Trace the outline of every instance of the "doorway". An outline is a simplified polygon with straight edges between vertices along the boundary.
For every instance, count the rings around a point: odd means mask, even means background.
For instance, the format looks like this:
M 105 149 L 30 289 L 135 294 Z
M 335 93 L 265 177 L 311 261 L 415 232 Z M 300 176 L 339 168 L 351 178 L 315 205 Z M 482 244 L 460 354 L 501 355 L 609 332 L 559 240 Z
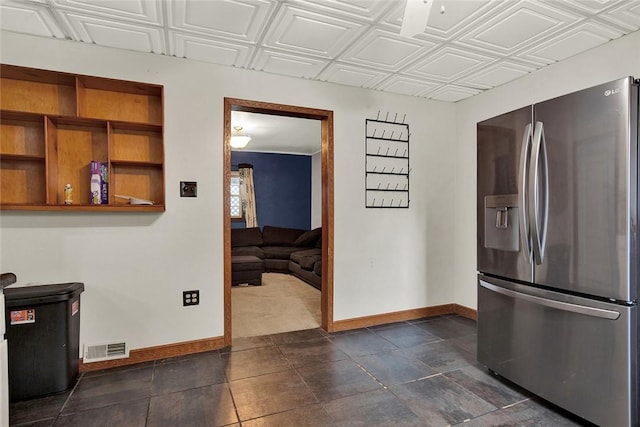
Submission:
M 321 171 L 322 193 L 322 260 L 321 313 L 321 327 L 328 332 L 333 332 L 333 199 L 333 111 L 325 110 L 231 98 L 224 98 L 224 167 L 223 171 L 224 193 L 224 230 L 223 234 L 224 240 L 224 342 L 225 346 L 231 345 L 232 337 L 231 292 L 231 216 L 228 207 L 230 203 L 231 157 L 230 139 L 232 134 L 231 125 L 232 111 L 239 111 L 319 120 L 321 124 Z

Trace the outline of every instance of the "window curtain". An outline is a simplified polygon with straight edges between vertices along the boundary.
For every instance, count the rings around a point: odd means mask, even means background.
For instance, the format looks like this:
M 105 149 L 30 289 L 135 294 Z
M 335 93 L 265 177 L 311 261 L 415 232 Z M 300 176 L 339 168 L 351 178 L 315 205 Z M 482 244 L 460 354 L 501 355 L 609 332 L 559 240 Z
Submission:
M 253 168 L 252 164 L 242 163 L 238 165 L 239 167 L 239 173 L 241 180 L 241 188 L 240 186 L 241 193 L 242 207 L 247 228 L 258 227 L 256 211 L 253 172 Z

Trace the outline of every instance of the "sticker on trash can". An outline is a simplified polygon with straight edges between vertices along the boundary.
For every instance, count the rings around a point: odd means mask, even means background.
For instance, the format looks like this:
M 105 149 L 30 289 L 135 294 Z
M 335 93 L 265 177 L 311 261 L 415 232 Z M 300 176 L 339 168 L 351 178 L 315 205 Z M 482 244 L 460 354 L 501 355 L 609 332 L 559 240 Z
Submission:
M 10 324 L 13 325 L 26 324 L 35 323 L 35 309 L 27 309 L 23 310 L 10 311 Z
M 73 316 L 78 313 L 79 309 L 79 300 L 77 300 L 72 302 L 72 316 Z

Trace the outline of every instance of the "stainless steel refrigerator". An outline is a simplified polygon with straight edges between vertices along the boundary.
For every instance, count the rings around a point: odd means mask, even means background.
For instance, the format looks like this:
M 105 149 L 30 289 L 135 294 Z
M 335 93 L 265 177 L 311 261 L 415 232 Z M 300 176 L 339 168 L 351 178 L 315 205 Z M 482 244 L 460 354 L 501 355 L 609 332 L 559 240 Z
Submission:
M 478 360 L 490 369 L 541 397 L 591 422 L 604 426 L 640 426 L 640 410 L 638 284 L 640 245 L 638 237 L 639 135 L 638 102 L 640 81 L 628 77 L 536 104 L 477 123 L 477 178 Z

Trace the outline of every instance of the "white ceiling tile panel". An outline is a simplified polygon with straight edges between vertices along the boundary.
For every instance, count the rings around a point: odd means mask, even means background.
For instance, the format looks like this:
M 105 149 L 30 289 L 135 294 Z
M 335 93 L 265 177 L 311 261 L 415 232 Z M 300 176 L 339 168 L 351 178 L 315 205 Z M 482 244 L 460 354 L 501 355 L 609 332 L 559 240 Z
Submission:
M 527 1 L 509 3 L 510 7 L 496 15 L 467 34 L 461 37 L 460 40 L 475 46 L 491 49 L 501 54 L 508 55 L 526 46 L 544 39 L 552 34 L 557 33 L 578 21 L 579 16 L 566 11 L 551 8 L 542 3 Z
M 343 54 L 341 59 L 345 62 L 383 69 L 383 70 L 396 71 L 406 65 L 428 49 L 433 47 L 436 43 L 426 42 L 419 42 L 415 40 L 406 38 L 400 36 L 386 31 L 376 29 L 368 32 L 346 52 Z
M 463 99 L 473 96 L 481 92 L 481 90 L 474 89 L 463 87 L 451 85 L 447 85 L 431 93 L 429 93 L 428 98 L 437 100 L 441 101 L 452 102 L 456 102 Z
M 34 4 L 26 4 L 9 1 L 3 1 L 0 5 L 0 27 L 4 30 L 31 34 L 39 36 L 62 38 L 66 37 L 63 27 L 54 18 L 49 10 L 42 5 Z
M 640 1 L 636 0 L 625 0 L 618 6 L 604 13 L 600 16 L 623 27 L 632 31 L 636 31 L 640 29 Z
M 363 22 L 372 22 L 376 20 L 385 13 L 389 8 L 394 6 L 399 1 L 361 0 L 297 0 L 290 3 L 313 10 L 323 12 L 329 15 L 346 17 Z
M 481 18 L 486 19 L 488 14 L 495 13 L 495 3 L 492 5 L 490 0 L 466 0 L 462 1 L 440 0 L 434 2 L 425 33 L 442 39 L 450 37 L 454 34 L 469 27 L 475 21 Z M 396 2 L 397 6 L 391 10 L 384 19 L 384 23 L 392 25 L 399 29 L 402 23 L 402 19 L 404 14 L 404 2 Z M 445 9 L 445 13 L 441 13 L 443 5 Z
M 495 61 L 495 58 L 484 56 L 455 48 L 447 47 L 439 51 L 422 59 L 415 65 L 407 69 L 405 72 L 414 75 L 418 75 L 446 82 L 451 82 L 464 74 L 471 72 L 475 69 Z
M 93 14 L 97 14 L 112 18 L 116 17 L 129 19 L 148 24 L 163 25 L 161 2 L 153 0 L 49 0 L 54 4 L 65 10 L 80 12 L 88 12 Z
M 279 11 L 272 24 L 272 28 L 265 37 L 264 42 L 265 47 L 272 47 L 306 53 L 327 58 L 336 57 L 362 30 L 362 24 L 321 15 L 317 13 L 303 10 L 285 4 Z
M 598 13 L 622 1 L 629 1 L 627 0 L 553 0 L 542 0 L 551 7 L 557 7 L 579 11 L 589 14 Z
M 370 88 L 374 86 L 379 82 L 388 76 L 388 73 L 342 64 L 334 64 L 329 65 L 326 70 L 321 73 L 318 78 L 321 80 L 351 86 Z
M 268 23 L 268 19 L 277 3 L 264 0 L 218 0 L 208 1 L 198 0 L 194 1 L 180 0 L 173 0 L 168 3 L 168 19 L 170 28 L 199 32 L 205 34 L 226 37 L 256 43 L 261 33 Z
M 413 96 L 420 96 L 426 93 L 428 93 L 441 86 L 441 83 L 433 82 L 427 82 L 427 81 L 410 77 L 398 75 L 394 75 L 375 88 L 387 92 Z
M 545 32 L 559 24 L 557 20 L 537 14 L 524 8 L 519 10 L 477 35 L 476 39 L 493 46 L 497 46 L 507 49 L 511 49 L 515 46 L 522 44 L 528 41 L 533 37 Z
M 248 46 L 241 45 L 237 43 L 226 42 L 198 37 L 188 34 L 173 32 L 171 40 L 172 46 L 172 55 L 205 62 L 231 66 L 241 67 L 245 66 L 251 52 L 252 48 Z
M 549 63 L 562 60 L 581 52 L 605 43 L 622 35 L 621 31 L 595 23 L 585 23 L 566 32 L 560 37 L 556 37 L 551 40 L 533 48 L 526 53 L 518 56 L 535 60 L 544 60 L 549 62 Z
M 322 70 L 325 66 L 325 60 L 316 59 L 263 49 L 261 49 L 253 62 L 252 68 L 260 71 L 296 77 L 307 78 L 316 77 Z
M 446 44 L 447 46 L 461 50 L 471 55 L 475 54 L 496 59 L 512 59 L 516 62 L 521 62 L 525 65 L 539 68 L 548 65 L 549 61 L 544 61 L 540 59 L 529 58 L 525 59 L 521 56 L 518 56 L 518 54 L 539 45 L 541 42 L 535 42 L 529 45 L 525 48 L 518 49 L 508 53 L 485 47 L 469 44 L 465 42 L 455 41 Z M 553 37 L 547 37 L 545 40 L 551 39 Z
M 462 27 L 468 26 L 470 22 L 480 17 L 489 13 L 490 0 L 482 1 L 478 0 L 468 1 L 448 1 L 440 0 L 434 2 L 434 6 L 433 12 L 429 19 L 427 33 L 431 32 L 445 37 L 450 35 L 457 31 Z M 444 13 L 441 12 L 444 6 Z
M 117 21 L 113 21 L 85 16 L 79 16 L 72 13 L 63 13 L 68 21 L 82 41 L 110 47 L 156 53 L 160 54 L 165 53 L 163 33 L 157 28 L 150 28 L 139 25 L 132 25 Z
M 580 31 L 559 40 L 555 40 L 543 48 L 531 53 L 537 56 L 547 58 L 551 60 L 558 61 L 574 55 L 583 51 L 607 42 L 610 39 L 587 31 Z
M 535 70 L 536 68 L 513 63 L 506 61 L 501 61 L 482 70 L 475 72 L 471 75 L 456 82 L 458 85 L 488 89 L 501 85 L 525 75 Z

